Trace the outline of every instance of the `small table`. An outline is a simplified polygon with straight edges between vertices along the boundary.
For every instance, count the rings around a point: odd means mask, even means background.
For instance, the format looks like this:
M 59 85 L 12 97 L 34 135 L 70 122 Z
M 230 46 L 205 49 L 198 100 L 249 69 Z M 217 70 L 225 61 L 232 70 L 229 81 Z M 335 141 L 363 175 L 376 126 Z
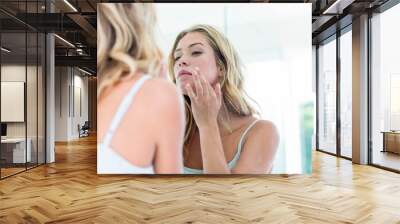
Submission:
M 31 162 L 31 143 L 32 143 L 30 138 L 27 138 L 27 142 L 26 155 L 25 152 L 25 138 L 7 138 L 5 139 L 1 139 L 2 149 L 2 156 L 3 158 L 3 153 L 6 154 L 9 152 L 12 154 L 12 161 L 7 162 L 14 163 L 20 163 Z M 9 146 L 12 146 L 11 150 L 10 151 Z M 11 154 L 9 159 L 10 160 L 11 160 Z
M 382 152 L 390 152 L 398 154 L 400 154 L 400 131 L 384 131 L 380 133 L 383 133 L 383 148 Z

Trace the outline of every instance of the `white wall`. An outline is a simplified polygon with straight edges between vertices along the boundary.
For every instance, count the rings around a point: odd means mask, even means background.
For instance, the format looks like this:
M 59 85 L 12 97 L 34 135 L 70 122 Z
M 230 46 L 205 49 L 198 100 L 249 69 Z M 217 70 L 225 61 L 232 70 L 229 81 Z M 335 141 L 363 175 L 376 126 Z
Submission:
M 70 80 L 68 67 L 56 67 L 55 70 L 55 141 L 68 141 L 68 123 L 69 111 L 68 112 L 69 105 L 69 101 L 68 103 L 69 98 L 68 94 L 69 90 L 68 91 Z
M 80 76 L 84 73 L 82 73 L 78 70 L 74 69 L 74 94 L 73 98 L 74 100 L 74 106 L 73 111 L 74 109 L 75 113 L 72 113 L 71 128 L 72 126 L 71 132 L 70 134 L 75 138 L 79 137 L 78 129 L 77 128 L 78 124 L 83 125 L 85 121 L 88 121 L 88 78 L 86 77 Z M 81 114 L 79 110 L 79 109 L 81 109 Z M 78 74 L 76 73 L 79 72 Z
M 23 82 L 27 81 L 25 79 L 26 69 L 25 65 L 11 64 L 7 65 L 2 65 L 1 68 L 1 81 L 8 81 L 12 82 L 13 81 Z M 24 137 L 25 135 L 25 127 L 24 122 L 10 122 L 12 123 L 7 123 L 7 135 L 10 137 Z M 1 108 L 1 110 L 6 110 L 9 108 Z M 28 70 L 32 69 L 28 65 Z M 3 95 L 2 98 L 4 97 Z
M 55 127 L 56 131 L 55 136 L 55 141 L 68 141 L 79 138 L 78 128 L 78 124 L 83 125 L 88 119 L 88 78 L 83 76 L 84 74 L 75 68 L 69 67 L 56 67 L 56 80 L 55 87 L 56 85 L 55 98 L 55 117 L 56 123 Z M 82 112 L 80 114 L 79 108 L 80 104 Z
M 43 80 L 44 76 L 41 65 L 37 67 L 32 65 L 25 66 L 25 64 L 3 64 L 1 67 L 2 82 L 22 82 L 26 83 L 26 104 L 19 108 L 5 107 L 2 102 L 3 107 L 1 108 L 2 112 L 14 113 L 19 109 L 23 117 L 26 111 L 26 121 L 18 122 L 6 122 L 7 126 L 7 137 L 12 138 L 24 138 L 25 134 L 30 141 L 31 154 L 33 162 L 37 162 L 35 158 L 39 158 L 39 163 L 44 163 L 44 159 L 45 141 L 44 136 L 45 132 L 44 128 L 45 124 L 44 115 L 44 102 L 45 98 L 44 91 L 45 93 Z M 6 89 L 2 89 L 2 94 L 2 98 L 7 98 L 7 92 L 3 92 Z M 24 90 L 19 90 L 21 94 L 24 94 Z M 22 104 L 25 104 L 24 100 L 23 100 Z
M 11 81 L 26 82 L 25 78 L 27 70 L 28 74 L 36 73 L 36 67 L 30 66 L 25 67 L 25 65 L 11 64 L 7 65 L 1 65 L 1 81 Z M 25 122 L 7 122 L 7 137 L 25 137 Z M 28 97 L 27 102 L 28 104 L 33 101 L 32 98 L 36 98 L 36 89 L 28 88 L 27 97 Z M 36 114 L 27 113 L 28 122 L 36 121 Z M 29 124 L 28 127 L 29 128 L 33 126 L 32 124 Z M 0 110 L 6 110 L 9 108 L 3 108 Z M 32 85 L 32 80 L 29 80 L 31 86 Z M 36 102 L 35 105 L 30 105 L 36 107 Z M 30 132 L 28 131 L 28 137 Z M 37 83 L 33 83 L 35 85 Z M 32 90 L 33 92 L 29 91 Z M 34 115 L 34 117 L 31 116 Z
M 1 122 L 24 122 L 24 114 L 25 82 L 9 82 L 1 81 L 1 109 L 2 107 L 1 114 Z

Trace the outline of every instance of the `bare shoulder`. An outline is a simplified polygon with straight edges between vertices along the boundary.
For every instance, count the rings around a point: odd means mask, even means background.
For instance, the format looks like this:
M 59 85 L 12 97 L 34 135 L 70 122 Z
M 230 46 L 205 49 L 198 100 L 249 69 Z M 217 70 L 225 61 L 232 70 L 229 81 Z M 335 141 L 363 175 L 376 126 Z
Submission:
M 266 120 L 260 120 L 256 122 L 256 123 L 253 127 L 249 132 L 247 137 L 250 141 L 261 142 L 265 144 L 273 145 L 277 145 L 279 141 L 279 133 L 277 128 L 273 122 Z
M 278 131 L 274 123 L 270 121 L 266 120 L 258 120 L 254 126 L 253 129 L 257 130 L 257 132 L 269 133 L 272 134 L 278 134 Z
M 166 98 L 173 97 L 178 95 L 178 90 L 175 84 L 163 78 L 152 78 L 147 81 L 146 86 L 144 91 L 150 92 L 152 93 L 151 95 L 155 97 L 161 97 Z
M 234 173 L 250 173 L 254 174 L 258 173 L 262 174 L 270 171 L 274 160 L 275 155 L 279 145 L 279 138 L 278 131 L 276 127 L 273 122 L 264 120 L 258 120 L 255 124 L 250 130 L 247 134 L 245 142 L 243 145 L 242 153 L 239 160 L 237 165 L 233 170 Z
M 141 96 L 142 113 L 147 116 L 152 117 L 152 123 L 155 125 L 162 125 L 170 120 L 180 119 L 181 115 L 183 118 L 183 101 L 182 96 L 175 84 L 165 79 L 161 78 L 152 78 L 147 81 L 143 87 L 142 98 Z
M 161 78 L 152 78 L 147 81 L 146 85 L 144 85 L 143 89 L 143 93 L 146 97 L 146 101 L 153 105 L 149 105 L 149 107 L 158 108 L 162 108 L 172 104 L 172 105 L 176 105 L 179 104 L 180 99 L 181 95 L 179 92 L 177 87 L 171 82 L 165 79 Z

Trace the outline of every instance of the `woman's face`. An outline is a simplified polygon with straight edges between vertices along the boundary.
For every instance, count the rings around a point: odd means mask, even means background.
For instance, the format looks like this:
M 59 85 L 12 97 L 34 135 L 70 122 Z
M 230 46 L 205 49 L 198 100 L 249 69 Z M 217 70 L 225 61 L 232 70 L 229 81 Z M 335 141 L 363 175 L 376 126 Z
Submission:
M 192 75 L 195 70 L 198 69 L 199 75 L 203 77 L 214 87 L 218 80 L 218 76 L 222 74 L 216 63 L 214 51 L 208 43 L 208 42 L 204 35 L 198 32 L 187 33 L 179 42 L 174 53 L 174 57 L 175 61 L 174 68 L 174 73 L 178 86 L 182 89 L 183 94 L 187 95 L 186 89 L 185 87 L 187 84 L 192 85 L 193 83 Z

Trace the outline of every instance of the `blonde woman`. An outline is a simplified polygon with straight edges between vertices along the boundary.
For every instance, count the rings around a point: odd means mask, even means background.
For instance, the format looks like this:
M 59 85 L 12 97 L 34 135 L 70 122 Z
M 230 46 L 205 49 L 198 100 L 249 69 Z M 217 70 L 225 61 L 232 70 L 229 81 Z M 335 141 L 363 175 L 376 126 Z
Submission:
M 219 31 L 209 25 L 197 25 L 181 32 L 177 37 L 169 56 L 169 69 L 171 77 L 180 88 L 185 96 L 187 122 L 186 127 L 184 145 L 184 172 L 188 174 L 265 174 L 271 171 L 274 156 L 278 146 L 279 138 L 274 124 L 269 121 L 259 120 L 254 116 L 256 112 L 245 98 L 243 87 L 243 77 L 240 60 L 232 45 Z
M 156 45 L 153 36 L 153 28 L 155 24 L 155 14 L 151 4 L 133 3 L 126 4 L 104 3 L 98 5 L 98 52 L 97 59 L 98 83 L 98 174 L 123 174 L 182 173 L 182 148 L 184 133 L 184 110 L 182 97 L 175 85 L 166 79 L 166 75 L 161 63 L 162 59 L 160 51 Z

